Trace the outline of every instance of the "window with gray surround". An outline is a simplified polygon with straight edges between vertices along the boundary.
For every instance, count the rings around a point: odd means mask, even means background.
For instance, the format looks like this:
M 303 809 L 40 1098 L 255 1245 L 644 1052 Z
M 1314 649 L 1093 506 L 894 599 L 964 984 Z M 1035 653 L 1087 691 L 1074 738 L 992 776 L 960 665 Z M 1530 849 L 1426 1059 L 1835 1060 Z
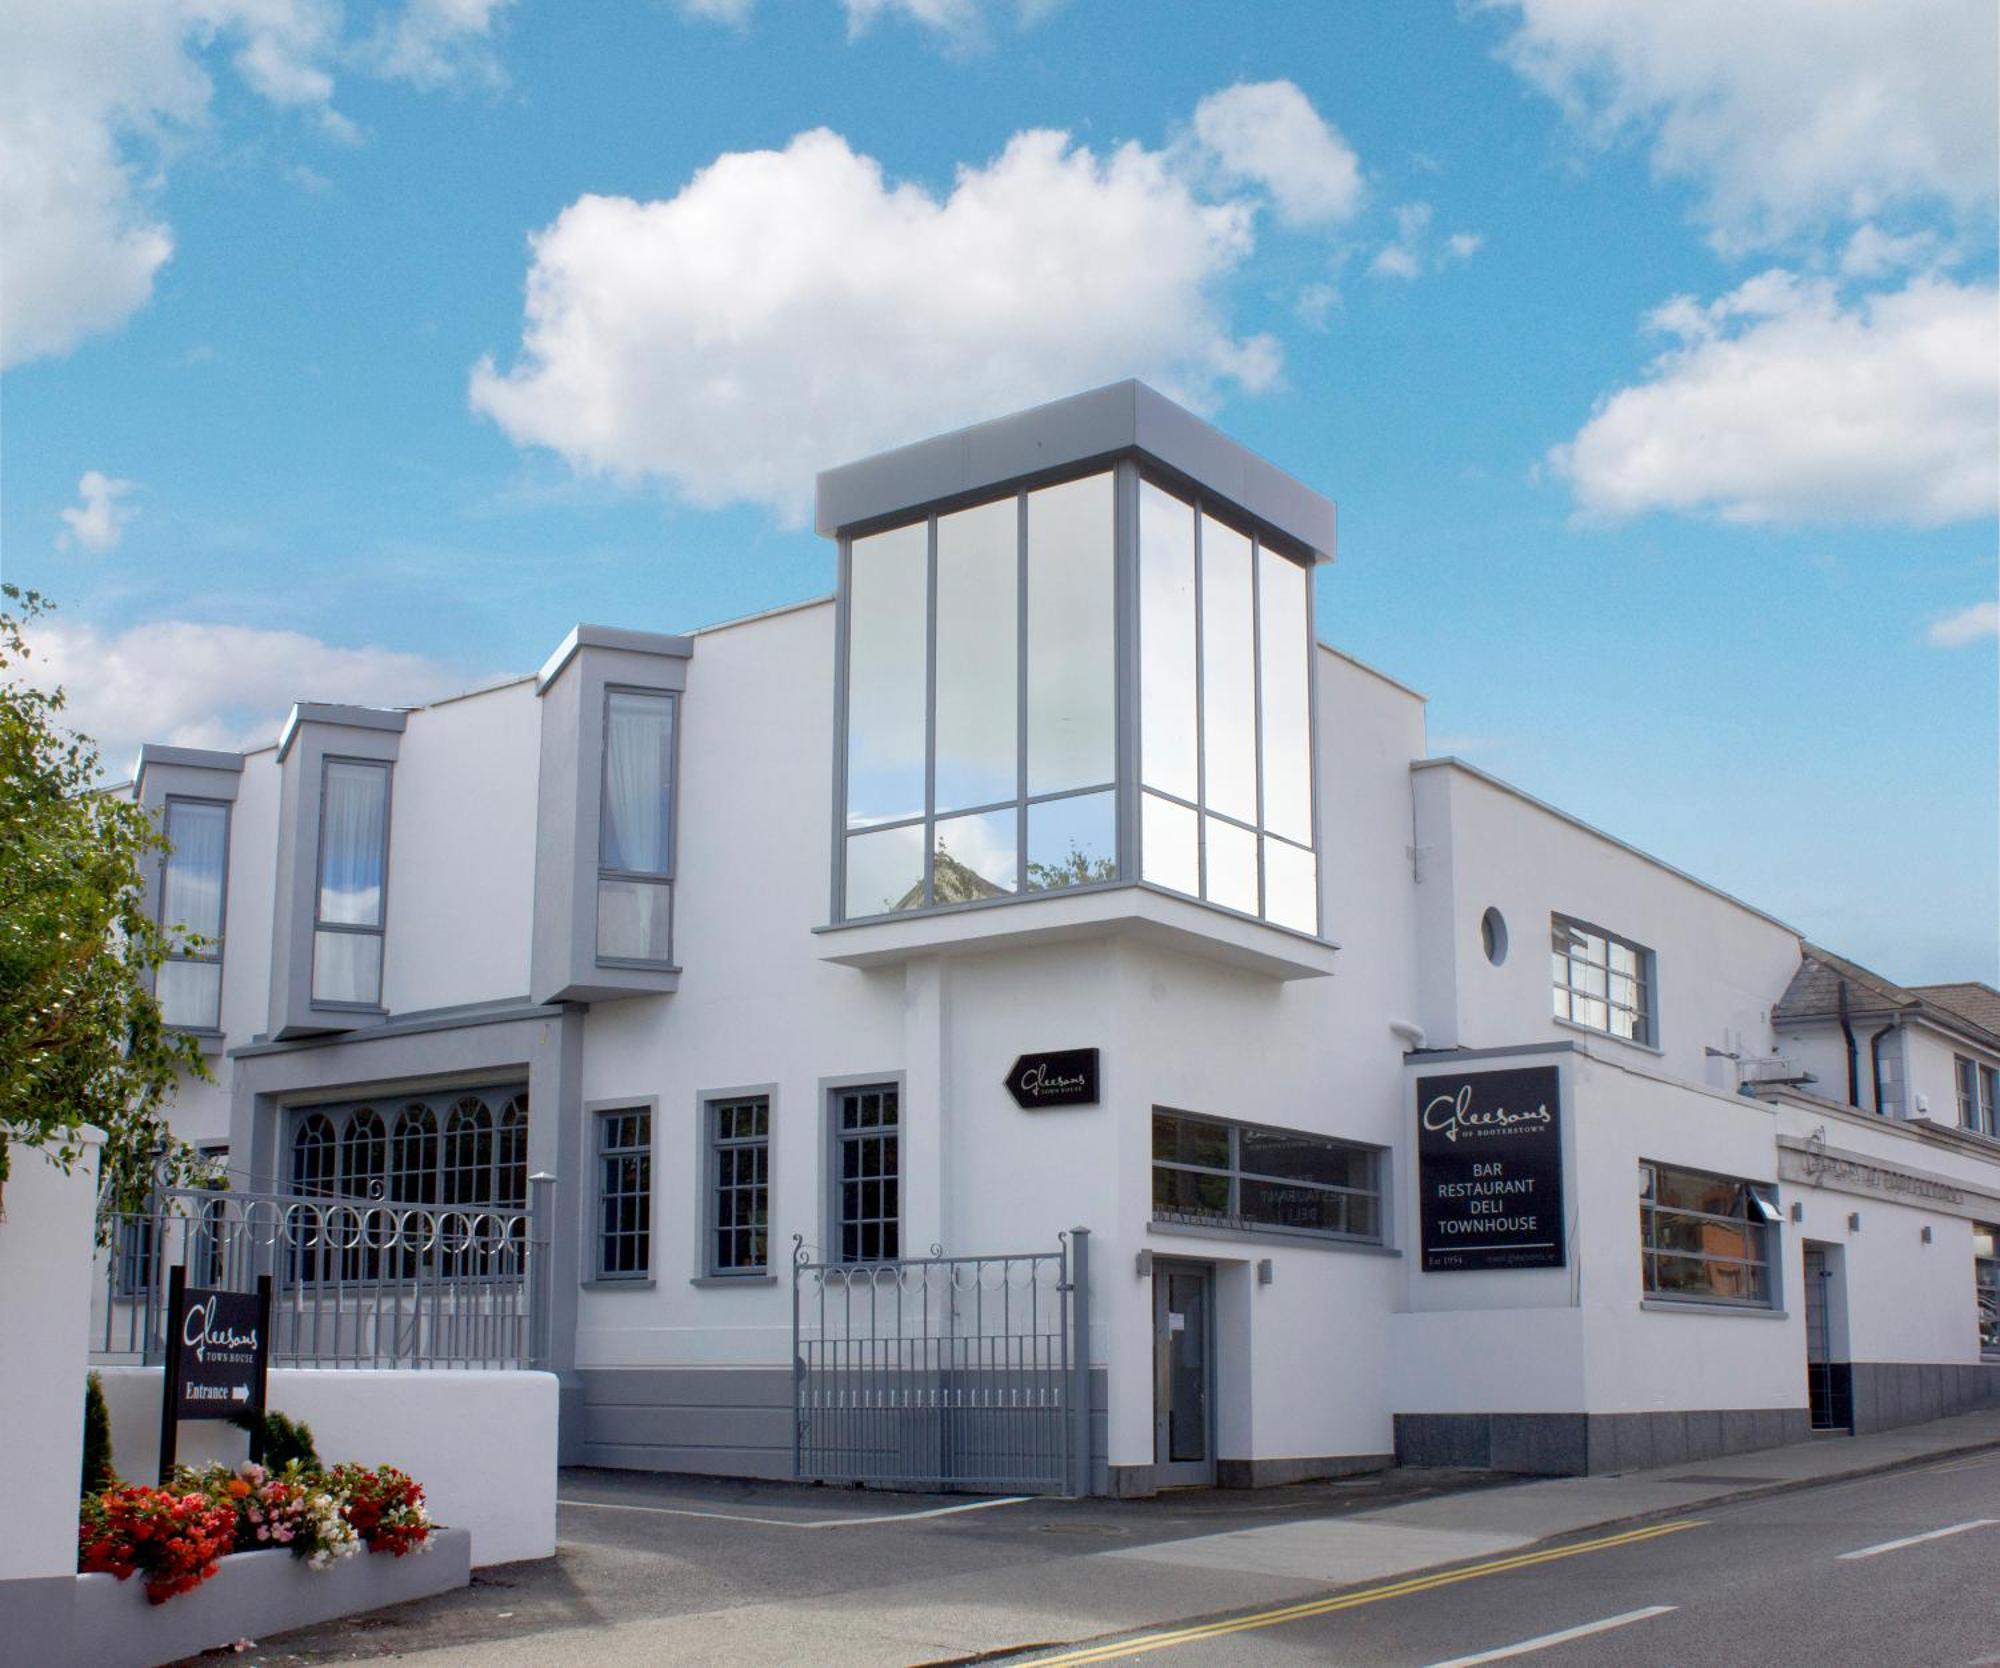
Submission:
M 1381 1150 L 1298 1131 L 1221 1120 L 1155 1106 L 1152 1117 L 1153 1217 L 1157 1221 L 1249 1231 L 1297 1233 L 1378 1243 L 1382 1240 Z
M 1772 1308 L 1775 1301 L 1772 1273 L 1780 1215 L 1774 1191 L 1768 1185 L 1641 1160 L 1639 1168 L 1643 1288 L 1647 1298 Z
M 832 1092 L 831 1116 L 834 1153 L 833 1212 L 836 1262 L 873 1262 L 894 1260 L 900 1256 L 900 1144 L 899 1087 L 893 1083 L 838 1088 Z
M 204 1032 L 221 1030 L 221 989 L 230 814 L 228 802 L 169 796 L 164 806 L 163 829 L 169 848 L 161 862 L 159 919 L 167 934 L 168 952 L 157 973 L 156 992 L 164 1023 L 178 1028 Z
M 1954 1056 L 1959 1119 L 1962 1128 L 2000 1138 L 2000 1071 L 1965 1056 Z
M 315 1006 L 373 1008 L 381 1006 L 388 846 L 390 766 L 382 761 L 329 758 L 324 761 L 317 864 L 311 997 Z
M 673 768 L 676 698 L 670 693 L 609 688 L 605 696 L 596 945 L 601 961 L 665 966 L 671 962 Z
M 295 1193 L 427 1206 L 491 1206 L 512 1211 L 526 1208 L 528 1097 L 525 1086 L 458 1089 L 302 1108 L 292 1113 L 289 1167 L 290 1186 Z
M 643 1106 L 596 1113 L 597 1219 L 595 1277 L 607 1281 L 647 1279 L 651 1275 L 652 1112 Z
M 766 1274 L 769 1268 L 770 1148 L 770 1099 L 764 1095 L 712 1099 L 704 1104 L 709 1185 L 706 1274 L 717 1277 Z
M 1559 914 L 1552 917 L 1553 1012 L 1557 1018 L 1628 1041 L 1651 1046 L 1657 1043 L 1653 1004 L 1654 958 L 1652 951 L 1577 920 Z

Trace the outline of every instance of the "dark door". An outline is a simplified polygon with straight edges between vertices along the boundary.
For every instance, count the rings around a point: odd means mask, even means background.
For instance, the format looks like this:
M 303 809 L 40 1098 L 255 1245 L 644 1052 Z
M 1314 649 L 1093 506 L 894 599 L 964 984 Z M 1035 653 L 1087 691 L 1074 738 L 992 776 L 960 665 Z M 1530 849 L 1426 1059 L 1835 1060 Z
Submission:
M 1215 1479 L 1213 1419 L 1213 1271 L 1202 1265 L 1158 1262 L 1154 1264 L 1156 1401 L 1155 1482 L 1161 1487 L 1214 1485 Z
M 1803 1262 L 1807 1367 L 1811 1427 L 1817 1431 L 1847 1431 L 1852 1429 L 1851 1374 L 1847 1364 L 1834 1360 L 1833 1317 L 1841 1298 L 1837 1260 L 1828 1247 L 1808 1242 L 1804 1248 Z

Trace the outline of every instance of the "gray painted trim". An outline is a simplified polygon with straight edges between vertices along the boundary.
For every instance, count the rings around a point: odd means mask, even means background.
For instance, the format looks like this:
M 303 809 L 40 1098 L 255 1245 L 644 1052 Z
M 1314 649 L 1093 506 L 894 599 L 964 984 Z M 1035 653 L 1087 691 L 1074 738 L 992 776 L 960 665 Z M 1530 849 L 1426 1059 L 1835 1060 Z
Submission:
M 1457 757 L 1448 755 L 1412 761 L 1409 768 L 1412 773 L 1437 769 L 1452 769 L 1553 817 L 1762 920 L 1803 941 L 1805 936 L 1790 924 L 1706 882 Z
M 909 1219 L 908 1122 L 907 1071 L 900 1069 L 892 1071 L 851 1073 L 820 1077 L 817 1081 L 822 1175 L 818 1191 L 820 1200 L 820 1260 L 831 1263 L 845 1261 L 838 1256 L 839 1200 L 839 1134 L 835 1113 L 835 1094 L 843 1089 L 894 1085 L 898 1097 L 897 1232 L 899 1255 L 910 1256 L 910 1248 L 904 1243 Z
M 782 1264 L 775 1225 L 779 1218 L 779 1168 L 776 1161 L 780 1096 L 778 1083 L 763 1083 L 698 1090 L 695 1097 L 694 1137 L 696 1144 L 695 1161 L 689 1172 L 696 1177 L 699 1194 L 689 1214 L 696 1236 L 692 1266 L 697 1272 L 689 1283 L 699 1286 L 732 1286 L 776 1281 L 775 1270 Z M 713 1254 L 717 1197 L 717 1150 L 710 1136 L 712 1103 L 760 1098 L 767 1101 L 766 1175 L 767 1199 L 767 1260 L 762 1271 L 724 1272 L 717 1270 Z
M 369 1030 L 370 1039 L 391 1038 L 444 1030 L 457 1030 L 476 1025 L 508 1023 L 524 1019 L 561 1018 L 565 1010 L 559 1005 L 531 1003 L 526 996 L 431 1010 L 419 1010 L 396 1016 Z M 344 1045 L 352 1039 L 338 1035 L 321 1035 L 278 1041 L 260 1040 L 229 1051 L 233 1059 Z
M 1424 1048 L 1405 1051 L 1405 1063 L 1425 1065 L 1566 1052 L 1588 1052 L 1578 1042 L 1558 1039 L 1546 1042 L 1481 1048 Z
M 1640 1300 L 1638 1307 L 1643 1311 L 1658 1313 L 1696 1314 L 1706 1316 L 1721 1315 L 1770 1320 L 1785 1320 L 1790 1318 L 1789 1311 L 1781 1308 L 1745 1304 L 1741 1305 L 1653 1298 Z
M 1401 1258 L 1403 1251 L 1393 1245 L 1295 1232 L 1208 1227 L 1149 1219 L 1145 1228 L 1146 1234 L 1204 1240 L 1217 1240 L 1259 1245 L 1274 1245 L 1379 1257 Z
M 579 1226 L 583 1235 L 578 1266 L 584 1272 L 580 1284 L 597 1289 L 655 1286 L 662 1221 L 660 1205 L 661 1166 L 659 1162 L 661 1142 L 660 1102 L 657 1096 L 640 1095 L 591 1099 L 583 1102 L 579 1122 L 582 1147 L 578 1172 L 589 1179 Z M 598 1261 L 601 1245 L 603 1199 L 599 1190 L 598 1160 L 600 1150 L 598 1133 L 604 1115 L 644 1109 L 649 1113 L 649 1221 L 646 1270 L 644 1275 L 622 1276 L 603 1274 Z
M 148 770 L 164 767 L 209 771 L 241 775 L 245 757 L 239 753 L 144 742 L 140 747 L 135 779 L 135 793 L 143 800 Z
M 401 733 L 407 728 L 407 709 L 384 709 L 355 705 L 302 702 L 293 706 L 282 728 L 277 744 L 277 757 L 280 764 L 285 761 L 300 730 L 306 725 L 321 724 L 341 728 Z
M 977 495 L 995 495 L 1011 485 L 1132 454 L 1146 457 L 1324 560 L 1331 560 L 1335 544 L 1335 511 L 1333 503 L 1141 382 L 1124 381 L 823 471 L 816 481 L 815 529 L 829 536 L 922 507 Z
M 1550 1412 L 1529 1413 L 1395 1414 L 1396 1458 L 1401 1465 L 1468 1467 L 1544 1476 L 1596 1474 L 1661 1467 L 1805 1441 L 1810 1437 L 1808 1409 L 1801 1407 L 1781 1409 L 1706 1409 L 1616 1413 Z
M 581 649 L 608 649 L 630 654 L 685 659 L 692 657 L 694 647 L 691 637 L 578 623 L 570 632 L 537 673 L 535 679 L 538 696 L 557 677 Z

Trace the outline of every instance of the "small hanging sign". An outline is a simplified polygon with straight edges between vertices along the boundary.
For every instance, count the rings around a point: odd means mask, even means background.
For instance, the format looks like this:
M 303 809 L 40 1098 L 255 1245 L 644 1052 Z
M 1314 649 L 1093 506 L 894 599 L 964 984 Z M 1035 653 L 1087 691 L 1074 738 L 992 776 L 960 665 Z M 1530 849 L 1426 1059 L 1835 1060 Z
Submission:
M 1013 1063 L 1006 1084 L 1018 1107 L 1027 1110 L 1095 1104 L 1099 1101 L 1099 1049 L 1087 1048 L 1022 1055 Z

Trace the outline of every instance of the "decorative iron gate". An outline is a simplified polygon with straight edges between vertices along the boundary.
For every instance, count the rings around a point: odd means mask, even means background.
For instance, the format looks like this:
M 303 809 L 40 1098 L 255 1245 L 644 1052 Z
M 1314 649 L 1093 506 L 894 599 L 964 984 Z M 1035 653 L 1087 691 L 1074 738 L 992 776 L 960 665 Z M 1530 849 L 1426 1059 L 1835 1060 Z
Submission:
M 1087 1229 L 1065 1234 L 1056 1251 L 975 1257 L 941 1256 L 864 1264 L 818 1263 L 794 1240 L 794 1471 L 799 1478 L 931 1490 L 1068 1493 L 1088 1492 Z

